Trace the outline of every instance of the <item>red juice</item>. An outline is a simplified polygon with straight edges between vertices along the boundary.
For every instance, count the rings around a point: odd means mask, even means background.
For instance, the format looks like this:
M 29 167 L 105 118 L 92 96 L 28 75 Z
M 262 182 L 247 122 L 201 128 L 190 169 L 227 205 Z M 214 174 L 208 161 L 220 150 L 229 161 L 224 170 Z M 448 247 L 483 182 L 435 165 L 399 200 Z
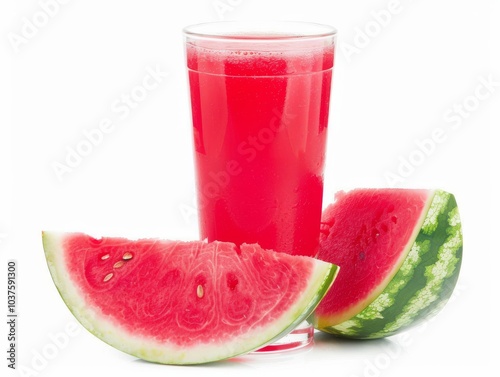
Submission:
M 298 42 L 293 49 L 262 50 L 257 41 L 240 49 L 220 49 L 206 44 L 186 44 L 194 137 L 200 234 L 202 239 L 228 241 L 236 243 L 258 243 L 263 247 L 291 254 L 315 256 L 318 246 L 323 190 L 323 175 L 334 51 L 333 44 Z

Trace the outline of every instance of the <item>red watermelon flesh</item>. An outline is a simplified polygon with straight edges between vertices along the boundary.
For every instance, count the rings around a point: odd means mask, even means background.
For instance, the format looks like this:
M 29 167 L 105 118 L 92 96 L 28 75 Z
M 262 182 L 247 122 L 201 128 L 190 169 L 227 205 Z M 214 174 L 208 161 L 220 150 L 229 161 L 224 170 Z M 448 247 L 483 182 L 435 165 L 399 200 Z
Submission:
M 321 318 L 328 318 L 329 326 L 341 323 L 359 312 L 374 300 L 396 273 L 408 253 L 410 247 L 409 242 L 414 239 L 419 230 L 428 209 L 428 200 L 432 190 L 380 189 L 355 189 L 347 193 L 343 192 L 336 193 L 335 201 L 323 212 L 320 248 L 317 258 L 339 265 L 342 269 L 336 280 L 335 288 L 326 295 L 316 310 L 316 315 Z
M 331 285 L 336 275 L 337 267 L 312 258 L 292 256 L 262 249 L 257 245 L 243 245 L 238 248 L 233 243 L 213 242 L 179 242 L 154 239 L 132 240 L 121 238 L 95 238 L 79 233 L 58 233 L 44 232 L 43 237 L 47 261 L 54 281 L 63 299 L 75 316 L 87 329 L 106 342 L 123 351 L 147 360 L 171 364 L 190 364 L 207 362 L 226 358 L 251 351 L 284 335 L 309 316 Z

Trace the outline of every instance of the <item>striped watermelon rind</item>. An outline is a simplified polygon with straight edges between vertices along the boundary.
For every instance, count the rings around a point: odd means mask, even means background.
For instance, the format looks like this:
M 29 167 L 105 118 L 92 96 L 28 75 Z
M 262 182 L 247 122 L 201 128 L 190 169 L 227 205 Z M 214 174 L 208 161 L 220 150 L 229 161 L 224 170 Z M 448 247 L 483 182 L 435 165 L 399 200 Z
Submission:
M 313 323 L 318 330 L 343 337 L 357 339 L 375 339 L 390 336 L 410 327 L 421 323 L 438 313 L 445 305 L 452 294 L 458 279 L 462 260 L 463 242 L 461 222 L 457 204 L 453 194 L 440 190 L 435 190 L 430 205 L 419 232 L 412 241 L 412 245 L 398 271 L 385 288 L 371 303 L 351 318 L 337 325 L 329 326 L 322 319 L 314 315 Z

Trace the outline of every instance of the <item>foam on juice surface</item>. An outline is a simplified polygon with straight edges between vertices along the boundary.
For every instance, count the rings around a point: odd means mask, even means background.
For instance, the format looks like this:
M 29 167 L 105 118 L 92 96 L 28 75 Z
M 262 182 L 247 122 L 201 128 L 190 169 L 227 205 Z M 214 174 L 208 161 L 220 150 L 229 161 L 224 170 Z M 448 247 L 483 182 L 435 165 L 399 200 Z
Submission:
M 274 41 L 268 44 L 264 42 L 268 39 L 259 39 L 259 43 L 254 41 L 246 43 L 244 39 L 239 47 L 231 45 L 231 48 L 223 42 L 204 41 L 197 44 L 187 44 L 188 68 L 196 71 L 214 74 L 253 76 L 295 74 L 317 72 L 333 68 L 334 58 L 333 45 L 325 46 L 321 43 L 311 46 L 310 41 L 308 44 L 299 41 L 292 44 L 287 42 Z

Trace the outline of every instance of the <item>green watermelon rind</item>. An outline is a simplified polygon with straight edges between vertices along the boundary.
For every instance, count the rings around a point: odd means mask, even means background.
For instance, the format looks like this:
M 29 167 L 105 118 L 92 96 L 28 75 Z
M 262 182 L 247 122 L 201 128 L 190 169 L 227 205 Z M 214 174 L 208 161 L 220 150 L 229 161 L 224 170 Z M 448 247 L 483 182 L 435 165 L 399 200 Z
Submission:
M 99 310 L 88 305 L 78 287 L 74 284 L 65 268 L 63 241 L 68 233 L 48 232 L 44 231 L 42 237 L 47 264 L 54 283 L 62 299 L 75 318 L 92 334 L 113 347 L 126 353 L 144 360 L 162 364 L 174 364 L 178 365 L 207 363 L 226 359 L 248 353 L 256 350 L 283 337 L 308 318 L 331 287 L 338 273 L 338 266 L 313 259 L 314 269 L 307 289 L 302 293 L 302 297 L 285 313 L 276 321 L 262 329 L 257 328 L 253 332 L 249 332 L 246 337 L 239 337 L 229 342 L 217 345 L 205 344 L 187 349 L 157 342 L 153 339 L 145 339 L 125 331 L 121 326 L 110 318 L 106 318 Z
M 320 330 L 341 337 L 357 339 L 375 339 L 390 336 L 416 325 L 432 317 L 442 309 L 451 296 L 458 280 L 462 259 L 463 243 L 461 222 L 456 201 L 452 194 L 441 190 L 435 190 L 429 199 L 430 204 L 416 236 L 410 242 L 409 250 L 397 272 L 380 294 L 376 295 L 373 301 L 357 314 L 348 320 L 333 326 L 316 327 Z M 317 317 L 314 323 L 318 323 Z

